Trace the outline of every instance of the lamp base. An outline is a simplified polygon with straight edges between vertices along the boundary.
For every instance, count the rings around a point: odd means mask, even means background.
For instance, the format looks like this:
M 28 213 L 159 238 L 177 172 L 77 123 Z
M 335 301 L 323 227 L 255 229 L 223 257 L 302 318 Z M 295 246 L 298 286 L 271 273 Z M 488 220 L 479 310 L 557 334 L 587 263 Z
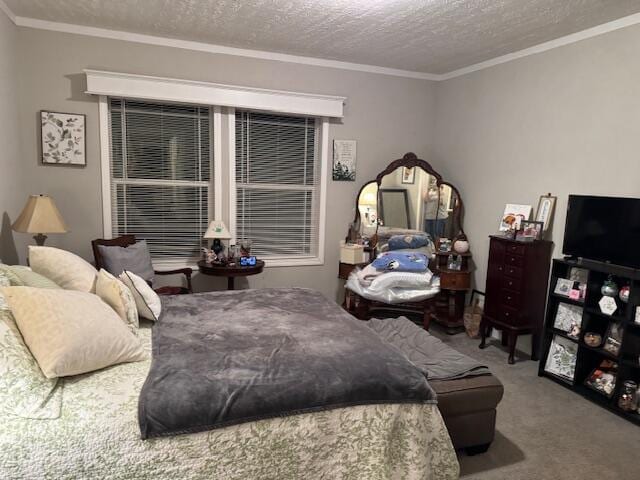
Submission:
M 40 246 L 44 246 L 44 244 L 47 238 L 47 236 L 43 234 L 39 233 L 33 237 L 36 243 L 36 245 Z
M 211 248 L 216 255 L 219 256 L 222 251 L 224 250 L 224 246 L 221 241 L 221 240 L 217 238 L 215 239 L 214 239 L 212 244 L 212 248 Z

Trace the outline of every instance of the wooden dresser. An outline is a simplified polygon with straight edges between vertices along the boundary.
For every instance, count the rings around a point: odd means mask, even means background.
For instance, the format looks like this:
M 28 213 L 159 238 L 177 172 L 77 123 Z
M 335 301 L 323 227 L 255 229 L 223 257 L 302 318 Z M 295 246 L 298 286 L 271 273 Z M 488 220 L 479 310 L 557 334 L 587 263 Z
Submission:
M 549 241 L 520 242 L 491 235 L 487 272 L 485 305 L 483 318 L 480 330 L 482 338 L 480 348 L 486 348 L 485 339 L 492 327 L 502 331 L 502 343 L 509 346 L 509 363 L 513 365 L 517 336 L 523 334 L 532 334 L 532 360 L 537 360 L 540 336 L 543 326 L 548 282 L 553 243 Z

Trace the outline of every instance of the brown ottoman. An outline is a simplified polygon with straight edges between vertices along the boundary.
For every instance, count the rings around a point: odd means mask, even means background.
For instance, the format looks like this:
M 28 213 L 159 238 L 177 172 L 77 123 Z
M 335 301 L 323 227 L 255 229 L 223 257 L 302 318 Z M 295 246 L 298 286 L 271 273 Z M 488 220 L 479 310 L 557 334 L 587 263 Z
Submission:
M 464 450 L 470 455 L 486 452 L 494 438 L 496 414 L 496 407 L 501 400 L 504 392 L 503 384 L 493 375 L 480 375 L 451 380 L 430 380 L 429 383 L 436 392 L 438 399 L 438 406 L 455 448 Z

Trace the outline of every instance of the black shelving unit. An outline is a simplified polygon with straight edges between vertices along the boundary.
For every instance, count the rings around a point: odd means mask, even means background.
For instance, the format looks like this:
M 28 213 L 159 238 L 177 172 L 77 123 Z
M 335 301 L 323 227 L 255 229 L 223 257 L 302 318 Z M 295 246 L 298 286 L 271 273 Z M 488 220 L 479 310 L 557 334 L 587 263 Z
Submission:
M 636 309 L 640 304 L 640 270 L 597 262 L 554 259 L 547 305 L 544 333 L 542 339 L 539 375 L 547 378 L 565 387 L 640 426 L 640 414 L 627 412 L 618 408 L 618 400 L 624 380 L 632 380 L 640 384 L 640 325 L 634 322 Z M 577 344 L 577 354 L 574 378 L 569 379 L 544 370 L 554 335 Z M 618 373 L 613 394 L 609 397 L 586 386 L 585 381 L 594 369 L 598 367 L 602 360 L 614 360 L 618 365 Z M 570 271 L 573 267 L 588 270 L 586 297 L 582 300 L 574 300 L 554 293 L 558 279 L 568 279 Z M 610 322 L 619 322 L 624 330 L 620 351 L 617 356 L 599 347 L 590 347 L 584 343 L 585 332 L 596 332 L 603 336 L 603 344 Z M 553 326 L 558 308 L 561 303 L 582 307 L 582 324 L 579 338 L 575 339 Z M 619 287 L 630 285 L 630 300 L 626 304 L 616 297 L 617 311 L 612 315 L 607 315 L 601 312 L 598 303 L 602 297 L 600 290 L 604 282 L 611 275 Z

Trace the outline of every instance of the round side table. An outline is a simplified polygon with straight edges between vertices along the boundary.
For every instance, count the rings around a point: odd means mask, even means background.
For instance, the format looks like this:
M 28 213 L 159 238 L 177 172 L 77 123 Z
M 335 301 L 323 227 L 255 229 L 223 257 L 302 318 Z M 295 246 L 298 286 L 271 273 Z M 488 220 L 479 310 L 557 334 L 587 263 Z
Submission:
M 200 273 L 205 275 L 227 277 L 228 285 L 228 290 L 235 290 L 235 277 L 240 277 L 258 274 L 262 272 L 265 264 L 263 260 L 257 260 L 255 266 L 242 266 L 238 264 L 232 265 L 212 263 L 208 263 L 204 261 L 200 261 L 197 263 Z

